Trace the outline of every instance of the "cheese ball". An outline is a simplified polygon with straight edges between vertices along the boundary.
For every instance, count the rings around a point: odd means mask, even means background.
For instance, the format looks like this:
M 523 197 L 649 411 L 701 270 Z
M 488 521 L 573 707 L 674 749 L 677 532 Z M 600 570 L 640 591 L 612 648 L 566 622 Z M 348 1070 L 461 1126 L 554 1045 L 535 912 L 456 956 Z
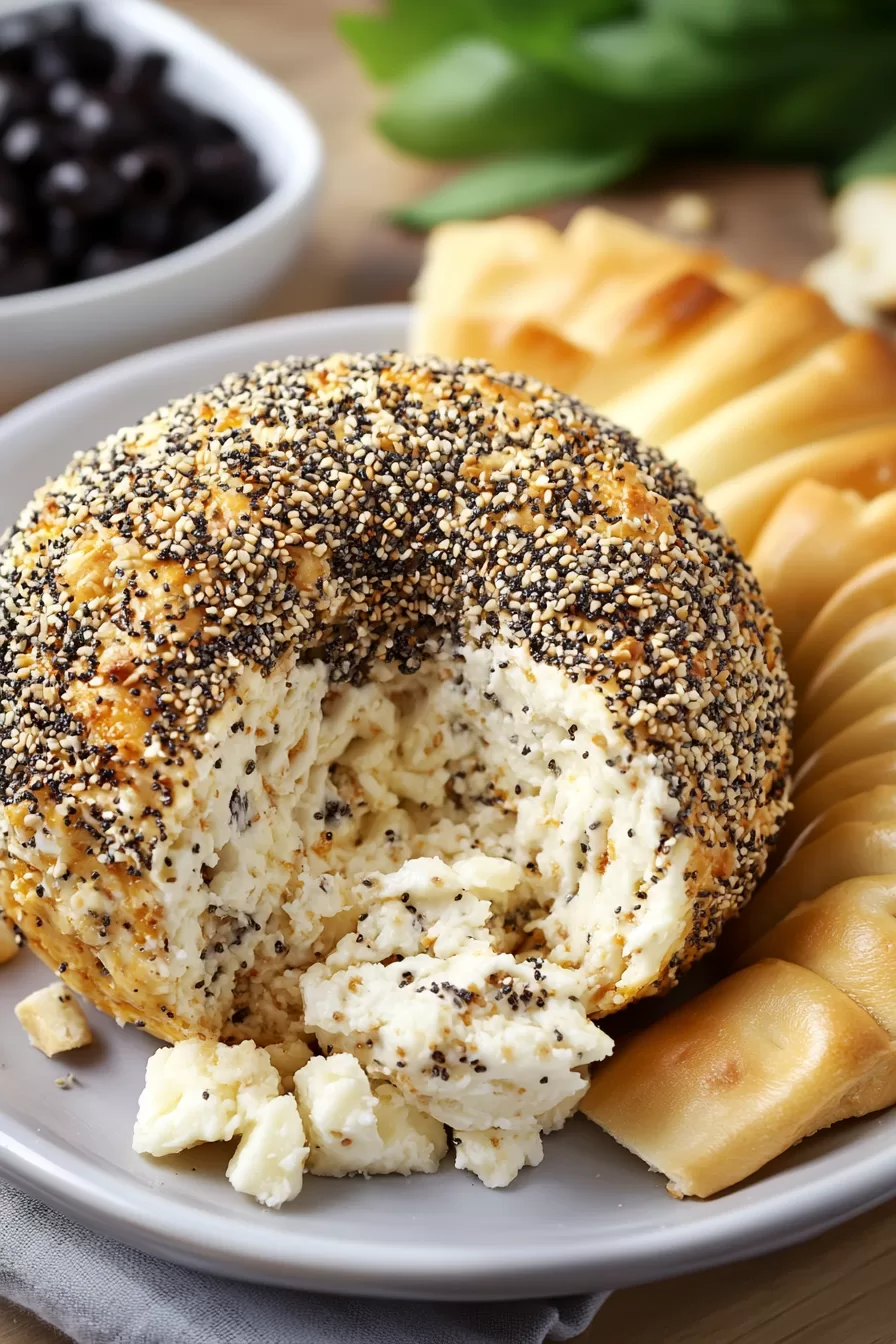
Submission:
M 776 630 L 749 568 L 680 468 L 582 404 L 523 377 L 392 353 L 270 363 L 174 402 L 85 452 L 34 497 L 3 542 L 0 558 L 0 904 L 40 957 L 105 1011 L 167 1040 L 289 1042 L 303 1033 L 302 977 L 352 937 L 364 961 L 364 928 L 378 902 L 403 900 L 387 883 L 409 861 L 440 858 L 459 882 L 433 934 L 422 917 L 412 979 L 425 983 L 425 957 L 470 959 L 469 937 L 484 941 L 498 977 L 532 988 L 543 973 L 547 1022 L 555 979 L 566 1015 L 572 975 L 584 1019 L 671 987 L 754 891 L 786 807 L 792 698 Z M 514 1017 L 498 986 L 488 1014 Z

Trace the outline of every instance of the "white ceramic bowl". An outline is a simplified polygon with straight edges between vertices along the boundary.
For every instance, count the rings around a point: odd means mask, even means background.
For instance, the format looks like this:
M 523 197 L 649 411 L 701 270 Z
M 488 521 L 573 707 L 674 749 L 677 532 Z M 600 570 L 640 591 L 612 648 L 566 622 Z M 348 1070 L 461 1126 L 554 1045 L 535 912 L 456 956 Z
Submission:
M 509 1189 L 492 1191 L 446 1162 L 436 1175 L 345 1180 L 309 1177 L 299 1198 L 276 1214 L 237 1194 L 224 1178 L 226 1155 L 218 1144 L 157 1162 L 134 1154 L 129 1143 L 147 1056 L 156 1044 L 133 1028 L 122 1029 L 89 1008 L 96 1044 L 52 1061 L 33 1049 L 11 1017 L 17 1000 L 51 980 L 50 971 L 24 952 L 0 971 L 0 1174 L 95 1230 L 172 1261 L 230 1276 L 321 1291 L 456 1299 L 517 1298 L 619 1287 L 759 1254 L 807 1238 L 896 1194 L 896 1109 L 820 1133 L 726 1194 L 704 1201 L 670 1199 L 661 1178 L 581 1117 L 546 1139 L 544 1163 L 521 1174 Z M 12 521 L 32 490 L 46 475 L 60 471 L 73 454 L 160 404 L 262 360 L 345 350 L 369 352 L 407 346 L 410 309 L 390 306 L 305 314 L 237 328 L 135 356 L 53 390 L 0 420 L 0 529 Z M 71 1069 L 81 1085 L 61 1093 L 53 1080 Z
M 272 80 L 185 19 L 153 0 L 86 0 L 93 22 L 124 50 L 160 49 L 172 56 L 171 86 L 189 101 L 225 118 L 256 151 L 270 191 L 264 200 L 244 216 L 198 243 L 115 275 L 0 299 L 0 410 L 44 388 L 117 357 L 167 341 L 231 324 L 246 314 L 291 264 L 307 232 L 322 163 L 321 141 L 313 122 L 298 102 Z M 0 14 L 36 7 L 33 0 L 0 0 Z

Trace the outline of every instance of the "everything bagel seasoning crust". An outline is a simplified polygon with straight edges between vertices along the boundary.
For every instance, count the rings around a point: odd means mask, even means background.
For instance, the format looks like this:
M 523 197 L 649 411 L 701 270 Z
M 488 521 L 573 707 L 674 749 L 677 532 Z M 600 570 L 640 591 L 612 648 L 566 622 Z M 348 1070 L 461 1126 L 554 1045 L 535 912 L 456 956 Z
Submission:
M 574 1081 L 541 1086 L 568 1111 L 585 1064 L 606 1054 L 607 1038 L 586 1020 L 671 986 L 754 890 L 785 809 L 792 699 L 776 632 L 749 568 L 678 468 L 581 404 L 524 378 L 393 354 L 267 364 L 168 406 L 81 456 L 33 499 L 4 543 L 0 567 L 1 905 L 40 956 L 104 1009 L 165 1039 L 290 1040 L 304 1031 L 303 980 L 307 975 L 322 1041 L 354 1052 L 372 1077 L 386 1078 L 425 1109 L 463 1129 L 463 1079 L 477 1076 L 457 1043 L 514 1021 L 540 1043 L 556 1038 L 552 1012 L 579 1013 L 581 1040 L 564 1064 Z M 421 1036 L 410 1010 L 431 956 L 468 1026 L 441 1009 Z M 536 1098 L 493 1116 L 478 1110 L 468 1130 L 548 1128 L 557 1121 Z M 418 1051 L 412 1069 L 385 1028 L 384 1006 L 402 992 L 395 962 L 412 958 L 401 1050 Z M 529 998 L 517 1008 L 501 987 L 515 963 Z M 485 977 L 453 977 L 474 961 Z

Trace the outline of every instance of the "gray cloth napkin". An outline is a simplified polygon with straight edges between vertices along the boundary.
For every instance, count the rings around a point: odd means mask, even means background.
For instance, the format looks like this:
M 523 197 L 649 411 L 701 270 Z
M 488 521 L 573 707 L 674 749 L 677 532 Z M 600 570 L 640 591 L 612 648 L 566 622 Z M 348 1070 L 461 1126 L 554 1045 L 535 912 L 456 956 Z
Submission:
M 0 1184 L 0 1294 L 63 1331 L 79 1344 L 303 1344 L 540 1344 L 546 1340 L 571 1340 L 587 1327 L 608 1294 L 540 1301 L 477 1304 L 408 1302 L 331 1296 L 234 1282 L 177 1267 L 93 1234 L 13 1188 Z

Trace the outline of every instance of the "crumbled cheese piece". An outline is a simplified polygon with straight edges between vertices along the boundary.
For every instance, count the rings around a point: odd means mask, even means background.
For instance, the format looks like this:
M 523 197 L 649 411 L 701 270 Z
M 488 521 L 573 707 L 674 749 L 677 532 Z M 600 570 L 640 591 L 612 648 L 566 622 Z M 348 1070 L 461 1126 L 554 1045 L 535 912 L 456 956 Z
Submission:
M 310 1149 L 308 1170 L 317 1175 L 341 1176 L 366 1170 L 385 1156 L 385 1146 L 377 1127 L 374 1098 L 368 1080 L 356 1059 L 348 1054 L 338 1053 L 327 1057 L 313 1057 L 297 1074 L 295 1080 L 296 1094 Z
M 424 857 L 410 860 L 402 865 L 397 871 L 379 878 L 379 893 L 383 899 L 409 897 L 413 902 L 450 900 L 462 891 L 463 883 L 455 869 L 441 858 L 433 857 Z
M 544 1157 L 540 1132 L 532 1128 L 521 1131 L 490 1129 L 455 1133 L 455 1162 L 458 1169 L 473 1172 L 488 1188 L 501 1188 L 509 1184 L 524 1166 L 538 1166 Z
M 353 1052 L 371 1075 L 391 1081 L 412 1105 L 459 1129 L 540 1127 L 539 1118 L 581 1097 L 587 1087 L 586 1066 L 611 1054 L 612 1040 L 587 1017 L 581 1000 L 581 975 L 537 958 L 517 962 L 511 954 L 476 949 L 444 959 L 421 954 L 385 965 L 365 963 L 334 970 L 329 962 L 311 967 L 302 977 L 306 1024 L 313 1027 L 324 1045 Z
M 667 202 L 661 218 L 662 226 L 674 232 L 686 235 L 699 236 L 711 232 L 716 223 L 717 216 L 714 204 L 707 196 L 697 192 L 681 192 L 670 198 Z
M 63 983 L 54 983 L 29 995 L 15 1007 L 16 1016 L 28 1035 L 30 1043 L 49 1057 L 92 1044 L 92 1033 L 80 1005 L 70 990 Z
M 877 319 L 870 300 L 864 295 L 862 271 L 852 254 L 845 249 L 838 247 L 821 256 L 809 265 L 804 274 L 804 279 L 809 286 L 824 296 L 837 315 L 846 322 L 860 326 L 874 326 Z
M 230 1140 L 257 1117 L 264 1103 L 280 1094 L 280 1077 L 266 1052 L 247 1041 L 234 1046 L 194 1040 L 159 1049 L 147 1062 L 145 1086 L 140 1098 L 132 1145 L 135 1151 L 162 1157 L 202 1143 Z
M 293 1087 L 294 1076 L 312 1057 L 312 1050 L 304 1040 L 297 1039 L 269 1045 L 265 1048 L 273 1064 L 280 1076 L 282 1085 L 290 1092 Z
M 377 1128 L 384 1145 L 383 1156 L 365 1168 L 365 1175 L 396 1173 L 408 1175 L 414 1172 L 434 1173 L 447 1151 L 447 1135 L 443 1125 L 417 1108 L 409 1105 L 398 1090 L 388 1083 L 383 1083 L 373 1088 Z
M 266 1207 L 278 1208 L 298 1195 L 302 1187 L 303 1171 L 308 1155 L 302 1122 L 294 1095 L 282 1095 L 263 1103 L 254 1120 L 249 1123 L 227 1168 L 227 1177 L 236 1190 L 252 1196 Z
M 19 945 L 17 938 L 12 926 L 7 920 L 0 916 L 0 965 L 4 964 L 12 959 L 18 951 Z
M 804 274 L 806 282 L 825 296 L 838 314 L 846 320 L 862 325 L 874 325 L 875 312 L 893 310 L 896 305 L 896 174 L 855 179 L 839 194 L 832 207 L 831 220 L 837 243 L 835 248 L 812 263 Z
M 78 1080 L 71 1072 L 66 1075 L 59 1077 L 54 1080 L 55 1085 L 62 1090 L 70 1090 L 76 1085 Z
M 479 852 L 454 861 L 452 867 L 464 890 L 469 890 L 478 895 L 489 895 L 493 897 L 510 894 L 518 887 L 523 878 L 523 870 L 518 864 L 510 860 L 488 856 Z
M 412 1105 L 388 1082 L 373 1088 L 354 1056 L 337 1053 L 327 1057 L 315 1057 L 296 1076 L 296 1091 L 310 1144 L 309 1170 L 318 1175 L 434 1173 L 448 1148 L 444 1126 Z

